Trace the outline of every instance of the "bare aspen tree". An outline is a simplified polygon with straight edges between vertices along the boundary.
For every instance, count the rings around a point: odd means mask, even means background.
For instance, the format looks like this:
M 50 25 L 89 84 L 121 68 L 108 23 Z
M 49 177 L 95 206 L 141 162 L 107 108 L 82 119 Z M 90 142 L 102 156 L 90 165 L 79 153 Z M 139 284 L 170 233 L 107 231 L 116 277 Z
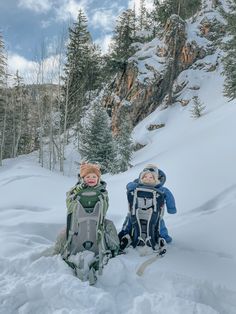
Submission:
M 62 97 L 62 78 L 64 62 L 63 62 L 65 54 L 65 42 L 66 38 L 64 29 L 62 30 L 60 35 L 58 36 L 54 54 L 56 62 L 56 71 L 54 79 L 55 79 L 57 87 L 56 92 L 56 104 L 54 110 L 57 114 L 55 118 L 54 125 L 54 136 L 52 137 L 53 143 L 52 147 L 53 151 L 53 169 L 57 161 L 59 161 L 59 168 L 60 172 L 64 172 L 64 150 L 65 148 L 64 141 L 65 143 L 63 130 L 65 128 L 61 117 Z
M 0 152 L 0 166 L 2 166 L 3 154 L 4 148 L 5 138 L 6 122 L 6 114 L 7 116 L 6 108 L 4 108 L 3 117 L 3 123 L 1 127 L 1 137 Z
M 171 105 L 173 100 L 173 89 L 174 79 L 174 75 L 176 64 L 176 55 L 177 39 L 177 35 L 178 31 L 176 29 L 175 34 L 174 40 L 173 55 L 171 57 L 171 63 L 170 76 L 169 85 L 168 100 L 167 105 Z M 178 4 L 178 8 L 177 15 L 181 14 L 180 13 L 181 5 L 180 0 L 179 0 Z
M 22 127 L 23 121 L 23 86 L 22 79 L 19 75 L 18 69 L 15 78 L 15 85 L 13 89 L 13 133 L 12 154 L 14 158 L 18 156 L 19 143 L 22 135 L 22 131 L 23 125 Z
M 0 34 L 0 167 L 2 164 L 2 162 L 4 154 L 5 134 L 6 128 L 6 114 L 7 116 L 6 107 L 6 90 L 7 72 L 6 70 L 7 60 L 5 52 L 5 48 L 3 38 L 1 32 Z
M 57 87 L 57 110 L 60 115 L 61 105 L 61 94 L 62 92 L 61 87 L 61 83 L 63 67 L 63 58 L 65 53 L 64 49 L 65 45 L 65 34 L 64 29 L 58 39 L 58 43 L 56 53 L 58 57 L 58 69 L 57 76 L 58 80 Z M 64 171 L 64 140 L 62 142 L 62 123 L 61 114 L 59 117 L 58 138 L 58 147 L 56 144 L 56 148 L 58 152 L 59 166 L 60 173 Z
M 44 164 L 44 144 L 43 139 L 44 121 L 42 103 L 42 97 L 38 96 L 40 95 L 40 91 L 39 87 L 44 84 L 44 65 L 46 53 L 45 45 L 44 41 L 41 43 L 39 55 L 37 61 L 36 78 L 37 76 L 36 87 L 36 95 L 35 99 L 37 107 L 37 112 L 39 124 L 38 130 L 39 136 L 39 162 L 43 168 Z
M 51 63 L 48 65 L 50 69 L 50 73 L 47 73 L 47 81 L 50 83 L 51 87 L 49 92 L 45 91 L 47 95 L 46 99 L 47 99 L 48 112 L 46 112 L 46 121 L 47 125 L 45 126 L 47 131 L 46 135 L 48 138 L 48 165 L 50 170 L 53 170 L 55 166 L 54 159 L 55 161 L 54 151 L 55 153 L 54 146 L 54 135 L 55 117 L 54 112 L 55 112 L 53 104 L 54 91 L 53 90 L 53 84 L 55 77 L 55 72 L 54 70 L 57 66 L 57 58 L 58 57 L 54 56 L 50 59 Z
M 68 74 L 66 82 L 65 91 L 65 96 L 64 100 L 65 104 L 64 109 L 64 117 L 63 134 L 63 140 L 62 151 L 63 167 L 62 171 L 64 175 L 64 167 L 65 151 L 65 147 L 67 143 L 67 127 L 68 115 L 68 111 L 69 105 L 68 107 L 69 99 L 69 90 L 70 78 L 70 74 Z

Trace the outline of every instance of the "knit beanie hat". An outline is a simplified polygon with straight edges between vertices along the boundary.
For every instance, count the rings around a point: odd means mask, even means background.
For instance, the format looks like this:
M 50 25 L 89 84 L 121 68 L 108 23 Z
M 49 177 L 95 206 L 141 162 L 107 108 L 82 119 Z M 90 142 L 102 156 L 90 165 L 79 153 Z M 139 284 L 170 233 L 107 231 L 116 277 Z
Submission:
M 142 183 L 144 182 L 142 180 L 145 174 L 148 173 L 152 174 L 155 182 L 154 186 L 155 185 L 156 185 L 160 183 L 159 177 L 159 173 L 158 168 L 156 165 L 152 164 L 147 164 L 145 168 L 142 171 L 139 176 L 139 182 Z
M 99 179 L 101 176 L 100 166 L 99 166 L 95 164 L 87 163 L 83 162 L 82 164 L 81 162 L 80 169 L 80 177 L 83 178 L 87 175 L 91 173 L 95 173 L 98 177 Z

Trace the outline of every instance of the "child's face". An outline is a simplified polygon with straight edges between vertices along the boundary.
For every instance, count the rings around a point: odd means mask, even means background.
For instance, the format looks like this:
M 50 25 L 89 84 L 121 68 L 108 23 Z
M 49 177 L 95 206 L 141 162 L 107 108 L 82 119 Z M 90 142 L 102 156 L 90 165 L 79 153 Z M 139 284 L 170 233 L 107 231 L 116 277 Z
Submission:
M 153 184 L 155 183 L 155 179 L 153 175 L 150 173 L 145 173 L 142 178 L 142 182 L 148 184 Z
M 83 178 L 83 179 L 85 183 L 89 186 L 93 186 L 97 185 L 99 177 L 98 179 L 98 176 L 94 173 L 90 173 Z

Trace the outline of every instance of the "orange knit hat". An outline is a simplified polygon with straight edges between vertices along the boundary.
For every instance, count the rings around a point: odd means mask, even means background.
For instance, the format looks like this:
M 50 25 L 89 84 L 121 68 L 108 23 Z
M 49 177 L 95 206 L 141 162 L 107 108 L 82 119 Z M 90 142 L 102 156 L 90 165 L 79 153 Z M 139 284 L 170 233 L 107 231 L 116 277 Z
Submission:
M 87 163 L 83 162 L 82 164 L 81 162 L 80 169 L 80 174 L 81 178 L 82 178 L 91 173 L 95 173 L 98 177 L 99 179 L 101 175 L 100 166 L 99 166 L 95 164 Z

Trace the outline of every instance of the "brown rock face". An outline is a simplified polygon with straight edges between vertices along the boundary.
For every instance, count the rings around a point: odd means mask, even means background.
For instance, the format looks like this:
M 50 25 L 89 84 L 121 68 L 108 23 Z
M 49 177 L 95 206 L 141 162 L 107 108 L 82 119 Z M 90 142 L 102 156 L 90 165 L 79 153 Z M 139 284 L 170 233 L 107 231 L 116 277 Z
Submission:
M 202 36 L 207 37 L 207 36 L 209 33 L 211 26 L 211 25 L 208 21 L 204 21 L 206 22 L 203 22 L 200 28 L 200 29 Z
M 132 126 L 134 126 L 157 108 L 160 104 L 164 103 L 168 95 L 168 91 L 172 88 L 171 82 L 178 76 L 180 72 L 193 64 L 197 59 L 205 56 L 205 51 L 198 47 L 196 42 L 186 42 L 185 22 L 177 15 L 172 15 L 166 25 L 162 37 L 162 45 L 155 48 L 157 58 L 164 57 L 165 66 L 160 67 L 160 72 L 158 69 L 146 64 L 146 69 L 150 71 L 153 75 L 153 79 L 146 82 L 138 80 L 138 75 L 137 60 L 129 62 L 123 72 L 118 74 L 112 84 L 108 87 L 106 95 L 103 99 L 103 105 L 107 108 L 111 115 L 113 132 L 117 134 L 120 125 L 124 116 L 128 117 Z
M 103 99 L 103 103 L 110 113 L 111 111 L 112 123 L 112 128 L 114 133 L 117 133 L 119 130 L 119 126 L 122 121 L 122 117 L 128 116 L 132 125 L 133 126 L 146 117 L 148 113 L 152 111 L 156 108 L 155 103 L 155 98 L 161 97 L 162 92 L 164 95 L 162 83 L 163 79 L 161 76 L 150 85 L 146 85 L 142 83 L 137 80 L 138 73 L 136 67 L 132 64 L 128 64 L 125 72 L 117 76 L 116 80 L 113 82 L 113 86 L 112 93 L 108 93 Z
M 190 66 L 198 59 L 204 58 L 206 54 L 206 52 L 203 48 L 199 47 L 195 41 L 191 41 L 193 42 L 187 42 L 183 47 L 181 52 L 180 59 L 181 66 L 183 70 L 189 67 Z

